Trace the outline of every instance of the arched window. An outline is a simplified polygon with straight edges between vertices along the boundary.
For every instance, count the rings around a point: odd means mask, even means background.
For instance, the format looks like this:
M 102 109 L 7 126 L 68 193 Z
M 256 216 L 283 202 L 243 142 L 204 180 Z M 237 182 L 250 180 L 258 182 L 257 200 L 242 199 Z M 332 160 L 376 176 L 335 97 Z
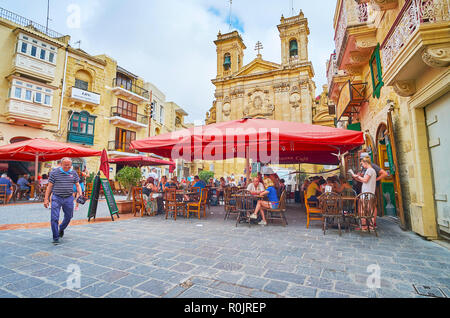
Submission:
M 96 116 L 91 116 L 88 112 L 82 111 L 84 112 L 75 112 L 72 116 L 69 124 L 69 128 L 68 141 L 83 144 L 90 145 L 94 145 L 94 140 L 95 124 Z
M 298 56 L 298 44 L 296 40 L 291 40 L 289 44 L 290 50 L 290 57 Z
M 228 53 L 227 52 L 224 56 L 224 62 L 223 67 L 224 65 L 224 70 L 229 70 L 231 67 L 231 55 Z
M 92 80 L 91 76 L 89 72 L 82 70 L 80 70 L 76 72 L 75 77 L 75 87 L 80 89 L 82 90 L 89 91 L 91 84 Z

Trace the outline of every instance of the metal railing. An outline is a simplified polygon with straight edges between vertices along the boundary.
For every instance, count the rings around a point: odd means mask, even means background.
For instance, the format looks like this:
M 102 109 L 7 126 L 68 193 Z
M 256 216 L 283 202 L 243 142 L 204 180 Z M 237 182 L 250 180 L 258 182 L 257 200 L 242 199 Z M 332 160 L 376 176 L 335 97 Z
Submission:
M 119 117 L 123 118 L 143 124 L 148 124 L 149 122 L 149 117 L 145 115 L 140 114 L 121 107 L 115 106 L 111 108 L 111 117 Z
M 108 151 L 116 151 L 120 152 L 133 153 L 137 154 L 139 153 L 137 150 L 131 149 L 131 144 L 118 141 L 109 141 L 108 144 Z
M 126 90 L 148 99 L 149 99 L 149 91 L 143 88 L 138 86 L 134 83 L 124 81 L 120 78 L 115 78 L 113 81 L 113 87 L 120 87 Z
M 52 38 L 61 38 L 65 36 L 61 34 L 33 21 L 14 13 L 3 8 L 0 8 L 0 18 L 1 18 L 5 19 L 22 26 L 25 27 L 30 28 L 47 35 L 48 36 Z

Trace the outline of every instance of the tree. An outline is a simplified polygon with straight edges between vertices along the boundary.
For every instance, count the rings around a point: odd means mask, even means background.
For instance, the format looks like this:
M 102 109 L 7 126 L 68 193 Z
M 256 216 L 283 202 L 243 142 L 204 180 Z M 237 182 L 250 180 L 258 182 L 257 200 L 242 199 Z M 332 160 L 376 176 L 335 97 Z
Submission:
M 119 171 L 117 175 L 117 179 L 118 181 L 124 188 L 129 189 L 127 200 L 131 200 L 132 190 L 133 187 L 137 186 L 142 178 L 142 174 L 140 169 L 135 167 L 125 167 Z
M 207 184 L 209 181 L 209 179 L 214 177 L 214 172 L 210 171 L 201 171 L 199 174 L 199 178 L 205 182 Z

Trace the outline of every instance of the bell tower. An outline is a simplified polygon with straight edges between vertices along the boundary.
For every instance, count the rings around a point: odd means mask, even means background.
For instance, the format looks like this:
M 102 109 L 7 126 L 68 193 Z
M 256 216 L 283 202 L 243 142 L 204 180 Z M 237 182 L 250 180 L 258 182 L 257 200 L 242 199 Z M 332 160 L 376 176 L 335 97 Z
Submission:
M 214 43 L 216 44 L 217 58 L 217 78 L 221 78 L 229 76 L 239 71 L 243 65 L 244 51 L 246 48 L 241 37 L 237 31 L 233 31 L 233 32 L 222 34 L 219 32 L 217 39 Z
M 281 55 L 282 65 L 284 66 L 297 63 L 308 62 L 308 36 L 310 33 L 307 20 L 304 15 L 301 9 L 299 15 L 288 18 L 281 17 L 281 24 L 277 26 L 280 33 L 281 45 Z

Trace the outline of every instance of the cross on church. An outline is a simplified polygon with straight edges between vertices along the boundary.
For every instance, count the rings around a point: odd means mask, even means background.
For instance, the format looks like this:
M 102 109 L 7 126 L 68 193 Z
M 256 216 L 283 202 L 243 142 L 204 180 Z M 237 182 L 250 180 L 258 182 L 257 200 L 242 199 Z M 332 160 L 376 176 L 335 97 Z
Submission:
M 255 49 L 256 50 L 258 51 L 258 55 L 260 55 L 260 50 L 264 49 L 263 48 L 263 46 L 261 42 L 259 40 L 256 44 Z

